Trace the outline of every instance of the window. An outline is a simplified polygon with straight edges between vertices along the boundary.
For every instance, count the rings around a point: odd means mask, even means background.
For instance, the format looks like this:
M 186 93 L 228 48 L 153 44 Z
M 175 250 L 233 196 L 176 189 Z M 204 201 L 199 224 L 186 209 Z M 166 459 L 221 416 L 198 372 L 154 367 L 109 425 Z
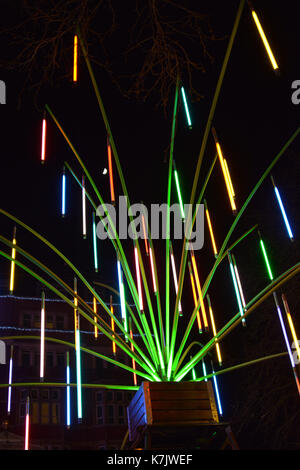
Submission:
M 42 400 L 48 400 L 49 398 L 49 390 L 46 389 L 42 389 L 40 392 L 40 396 Z
M 31 314 L 25 313 L 23 315 L 23 327 L 26 328 L 31 328 L 31 320 L 32 322 Z
M 27 397 L 28 393 L 27 390 L 22 390 L 20 394 L 20 399 L 21 401 L 25 401 Z
M 116 401 L 122 401 L 123 399 L 123 393 L 121 392 L 116 392 Z
M 107 392 L 106 393 L 106 400 L 108 401 L 112 401 L 113 399 L 113 392 L 109 391 Z
M 34 328 L 40 328 L 41 324 L 41 319 L 40 315 L 36 315 L 38 314 L 34 315 L 34 322 L 33 324 Z
M 49 403 L 42 403 L 41 406 L 41 424 L 49 424 Z
M 96 409 L 97 413 L 97 424 L 103 424 L 104 420 L 103 419 L 103 407 L 101 405 L 97 405 Z
M 38 424 L 39 422 L 39 404 L 38 402 L 35 402 L 31 403 L 31 416 L 32 424 Z
M 30 352 L 28 351 L 22 351 L 22 367 L 29 367 L 30 365 Z
M 124 408 L 121 404 L 119 407 L 118 405 L 118 422 L 119 424 L 123 424 L 125 423 L 124 414 Z
M 64 328 L 64 317 L 60 315 L 59 315 L 57 316 L 56 317 L 56 329 L 63 330 Z
M 53 355 L 53 353 L 51 352 L 47 352 L 46 355 L 46 366 L 50 368 L 52 368 L 54 364 Z
M 35 390 L 31 390 L 30 395 L 31 399 L 33 400 L 37 400 L 38 398 L 38 390 L 34 389 Z
M 113 405 L 109 405 L 107 408 L 108 416 L 108 421 L 107 419 L 108 424 L 114 424 L 114 407 Z
M 51 315 L 47 315 L 46 326 L 46 328 L 51 329 L 54 327 L 53 320 L 53 316 Z
M 57 358 L 57 366 L 60 367 L 64 367 L 65 365 L 65 354 L 63 353 L 57 353 L 56 360 Z
M 56 403 L 52 403 L 51 406 L 52 410 L 52 414 L 51 418 L 52 424 L 59 424 L 59 405 Z
M 103 396 L 102 392 L 96 392 L 96 401 L 98 402 L 102 402 L 103 398 Z
M 60 400 L 59 399 L 59 391 L 57 390 L 50 390 L 50 399 L 56 401 Z

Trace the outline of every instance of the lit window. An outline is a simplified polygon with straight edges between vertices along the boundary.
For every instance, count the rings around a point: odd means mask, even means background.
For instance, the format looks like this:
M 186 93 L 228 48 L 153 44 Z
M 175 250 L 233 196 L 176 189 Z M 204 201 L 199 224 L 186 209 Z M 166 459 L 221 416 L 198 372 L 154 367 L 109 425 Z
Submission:
M 39 422 L 39 403 L 37 402 L 33 402 L 31 405 L 31 419 L 33 424 L 38 424 Z
M 41 406 L 41 424 L 49 424 L 49 403 L 42 403 Z

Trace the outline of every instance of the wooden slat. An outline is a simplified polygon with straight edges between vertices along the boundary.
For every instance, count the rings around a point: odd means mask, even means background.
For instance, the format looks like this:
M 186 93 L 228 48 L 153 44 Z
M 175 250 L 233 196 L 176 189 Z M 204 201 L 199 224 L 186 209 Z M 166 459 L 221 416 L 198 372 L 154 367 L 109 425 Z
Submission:
M 206 421 L 208 420 L 213 421 L 212 414 L 211 410 L 153 410 L 153 424 L 160 421 L 174 421 L 178 422 L 193 421 L 193 420 L 198 421 Z
M 150 391 L 151 401 L 164 400 L 175 400 L 179 399 L 183 401 L 186 400 L 204 399 L 208 399 L 209 397 L 207 389 L 203 391 L 192 390 L 190 391 L 186 390 L 184 391 L 176 390 L 178 391 L 169 390 L 171 391 L 161 390 L 152 390 Z
M 210 410 L 211 408 L 209 399 L 205 400 L 176 400 L 152 401 L 152 409 L 155 410 L 169 410 L 167 409 L 174 410 Z
M 150 391 L 155 390 L 163 390 L 168 389 L 172 386 L 172 389 L 177 391 L 178 390 L 182 391 L 185 390 L 206 390 L 207 388 L 207 384 L 204 380 L 200 382 L 151 382 L 149 383 L 150 389 Z

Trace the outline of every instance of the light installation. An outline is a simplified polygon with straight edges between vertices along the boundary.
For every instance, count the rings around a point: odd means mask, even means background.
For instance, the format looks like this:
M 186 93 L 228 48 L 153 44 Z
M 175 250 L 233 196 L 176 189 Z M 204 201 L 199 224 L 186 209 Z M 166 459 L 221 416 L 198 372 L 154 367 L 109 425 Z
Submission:
M 192 128 L 192 124 L 189 110 L 186 97 L 185 91 L 183 86 L 181 86 L 181 93 L 184 105 L 184 107 L 186 115 L 187 122 L 190 129 Z
M 266 51 L 268 55 L 270 61 L 274 70 L 276 71 L 280 68 L 279 67 L 276 61 L 273 53 L 270 46 L 263 29 L 260 21 L 257 14 L 254 9 L 252 4 L 249 0 L 248 3 L 251 10 L 252 16 L 258 31 L 261 38 Z
M 95 312 L 96 316 L 94 316 L 94 320 L 96 324 L 97 323 L 97 301 L 96 297 L 93 297 L 93 306 L 94 314 Z M 98 330 L 97 325 L 95 325 L 94 328 L 94 336 L 97 340 L 98 336 Z
M 180 206 L 180 211 L 182 219 L 185 219 L 185 215 L 183 202 L 181 192 L 179 180 L 178 173 L 176 167 L 174 159 L 173 161 L 174 177 L 176 185 L 177 193 Z
M 57 248 L 33 229 L 0 208 L 0 212 L 42 242 L 66 264 L 90 293 L 89 299 L 94 298 L 111 320 L 110 324 L 97 314 L 97 328 L 112 344 L 113 354 L 102 354 L 103 359 L 144 380 L 178 382 L 185 379 L 202 361 L 203 373 L 206 377 L 205 361 L 210 351 L 220 345 L 223 339 L 243 321 L 242 316 L 248 317 L 269 296 L 274 294 L 275 281 L 278 289 L 300 271 L 299 263 L 274 279 L 269 262 L 265 262 L 271 283 L 248 302 L 248 310 L 244 306 L 233 257 L 231 262 L 233 276 L 240 298 L 238 310 L 217 332 L 212 309 L 208 308 L 212 328 L 209 332 L 204 300 L 211 306 L 208 291 L 222 262 L 236 245 L 246 243 L 247 237 L 255 229 L 250 229 L 235 240 L 231 238 L 240 218 L 278 160 L 300 133 L 298 128 L 259 178 L 238 213 L 235 202 L 235 194 L 227 162 L 223 156 L 220 144 L 215 134 L 217 154 L 221 167 L 231 208 L 235 215 L 234 221 L 227 221 L 230 226 L 218 251 L 212 267 L 204 279 L 205 269 L 201 269 L 201 285 L 194 253 L 186 250 L 184 240 L 178 266 L 176 297 L 173 305 L 169 279 L 171 267 L 170 250 L 158 249 L 155 257 L 150 231 L 148 235 L 150 263 L 145 267 L 139 252 L 140 284 L 144 294 L 142 312 L 140 306 L 137 279 L 132 261 L 132 247 L 128 252 L 114 225 L 108 235 L 117 256 L 118 291 L 109 286 L 116 295 L 121 306 L 121 321 L 113 307 L 107 304 L 95 287 Z M 84 302 L 77 294 L 77 284 L 73 289 L 48 268 L 27 252 L 26 258 L 51 277 L 48 281 L 24 262 L 22 248 L 1 236 L 1 240 L 11 249 L 15 248 L 14 257 L 1 251 L 1 255 L 35 278 L 74 309 L 77 402 L 78 416 L 82 416 L 81 393 L 80 330 L 79 319 L 81 315 L 94 326 L 96 315 L 90 302 Z M 199 155 L 191 183 L 191 204 L 202 201 L 207 187 L 211 182 L 212 164 L 205 178 L 201 168 L 220 91 L 245 1 L 241 0 L 219 78 L 204 132 Z M 98 86 L 93 73 L 86 48 L 78 32 L 78 44 L 82 49 L 105 126 L 105 135 L 109 136 L 108 149 L 111 202 L 116 202 L 112 173 L 112 155 L 114 159 L 121 194 L 129 197 L 122 167 Z M 94 211 L 105 200 L 103 195 L 68 136 L 52 111 L 47 104 L 46 110 L 72 152 L 86 180 L 81 186 L 87 185 L 94 193 L 89 197 L 85 194 Z M 179 88 L 177 81 L 175 93 L 168 172 L 168 208 L 171 204 L 171 196 L 175 198 L 179 196 L 172 193 L 173 157 Z M 196 324 L 200 332 L 200 312 L 203 319 L 203 344 L 192 350 L 191 332 Z M 184 296 L 190 299 L 190 309 L 187 313 L 185 326 L 179 320 L 179 303 Z M 130 361 L 121 361 L 115 354 L 116 347 L 129 357 Z M 135 341 L 131 326 L 135 325 L 140 342 Z M 132 302 L 134 309 L 125 300 L 125 289 Z M 265 247 L 261 239 L 260 245 L 265 259 L 267 259 Z M 220 411 L 220 391 L 215 386 Z M 153 291 L 149 292 L 150 274 L 152 278 Z M 128 334 L 127 315 L 129 316 L 131 334 Z M 217 385 L 217 373 L 213 372 L 213 382 Z M 165 269 L 157 269 L 164 261 L 165 254 Z M 138 389 L 123 385 L 123 389 L 134 390 Z M 192 288 L 186 281 L 187 272 Z M 222 211 L 225 206 L 224 201 L 220 201 Z M 195 376 L 197 381 L 204 378 Z M 193 222 L 196 214 L 192 212 Z M 162 307 L 161 296 L 165 303 Z M 108 384 L 96 384 L 104 387 Z M 17 260 L 15 255 L 18 250 Z
M 92 222 L 93 244 L 94 262 L 94 266 L 95 272 L 98 272 L 98 259 L 97 240 L 97 233 L 96 226 L 95 213 L 94 211 L 92 216 L 93 218 Z
M 41 328 L 40 337 L 40 381 L 44 380 L 45 357 L 45 293 L 46 292 L 42 291 L 41 308 L 41 313 L 40 330 Z
M 15 247 L 16 243 L 16 227 L 15 225 L 13 232 L 13 245 L 11 257 L 12 258 L 11 263 L 10 280 L 10 284 L 9 291 L 10 289 L 10 294 L 13 294 L 14 289 L 15 271 L 15 264 L 14 260 L 16 259 L 16 251 Z
M 9 368 L 9 372 L 8 385 L 9 383 L 8 392 L 7 411 L 8 415 L 10 415 L 11 411 L 11 396 L 12 388 L 11 386 L 12 382 L 13 364 L 13 345 L 11 345 L 10 352 Z
M 208 208 L 206 200 L 204 200 L 205 210 L 206 217 L 210 235 L 213 251 L 213 252 L 215 256 L 216 257 L 218 253 L 214 235 L 212 225 Z
M 281 211 L 288 235 L 292 242 L 294 238 L 293 233 L 291 229 L 289 221 L 283 204 L 282 201 L 279 191 L 276 185 L 275 184 L 273 177 L 271 175 L 271 181 L 272 181 L 276 197 Z
M 76 35 L 74 35 L 73 52 L 73 82 L 77 82 L 78 78 L 78 36 Z
M 65 167 L 63 168 L 62 179 L 62 187 L 61 192 L 62 196 L 61 203 L 61 213 L 62 217 L 65 217 L 66 213 L 66 180 Z
M 107 137 L 107 143 L 108 163 L 108 169 L 109 173 L 110 189 L 111 201 L 114 205 L 115 201 L 115 194 L 114 183 L 113 172 L 112 157 L 112 153 L 110 141 L 108 135 Z
M 42 128 L 41 147 L 41 163 L 44 163 L 46 158 L 46 138 L 47 126 L 47 122 L 45 116 L 44 117 L 42 121 Z

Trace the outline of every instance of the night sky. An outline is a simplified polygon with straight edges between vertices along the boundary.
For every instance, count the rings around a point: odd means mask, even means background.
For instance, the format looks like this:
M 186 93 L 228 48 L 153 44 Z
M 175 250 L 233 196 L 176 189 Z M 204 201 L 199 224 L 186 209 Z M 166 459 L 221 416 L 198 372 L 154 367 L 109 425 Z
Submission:
M 1 142 L 1 178 L 0 193 L 1 207 L 19 218 L 45 236 L 67 255 L 90 279 L 117 284 L 114 252 L 109 243 L 99 243 L 99 274 L 93 274 L 93 260 L 91 224 L 87 240 L 83 240 L 81 234 L 81 193 L 79 187 L 67 172 L 67 217 L 63 220 L 60 216 L 61 173 L 64 160 L 68 161 L 77 174 L 81 175 L 78 164 L 54 123 L 48 117 L 47 154 L 45 166 L 40 164 L 41 124 L 45 102 L 49 105 L 88 167 L 106 200 L 109 201 L 109 179 L 101 173 L 107 165 L 106 132 L 82 56 L 79 62 L 79 81 L 76 87 L 65 78 L 50 86 L 44 86 L 35 103 L 32 91 L 25 92 L 22 98 L 21 109 L 17 106 L 24 76 L 21 72 L 0 69 L 0 79 L 5 80 L 7 89 L 7 104 L 0 107 Z M 299 16 L 296 9 L 297 1 L 278 2 L 265 0 L 254 3 L 280 68 L 280 77 L 274 74 L 247 6 L 244 10 L 231 56 L 213 122 L 228 160 L 239 209 L 258 179 L 300 124 L 300 107 L 291 103 L 292 81 L 300 79 L 299 60 Z M 161 203 L 166 201 L 168 167 L 166 160 L 171 131 L 172 100 L 165 115 L 158 103 L 159 95 L 155 95 L 144 103 L 124 98 L 105 72 L 95 67 L 95 73 L 117 147 L 131 202 Z M 208 64 L 206 73 L 197 75 L 197 89 L 203 96 L 202 100 L 189 103 L 193 125 L 192 131 L 187 128 L 182 102 L 179 107 L 174 157 L 181 180 L 184 201 L 188 202 L 201 141 L 210 105 L 227 44 L 226 38 L 209 45 L 214 61 Z M 275 200 L 270 179 L 267 178 L 250 205 L 232 237 L 231 242 L 253 225 L 259 223 L 262 233 L 268 244 L 274 269 L 277 275 L 296 263 L 299 256 L 299 243 L 289 243 Z M 299 161 L 300 137 L 298 137 L 275 167 L 272 173 L 286 203 L 297 240 L 299 223 Z M 219 247 L 233 219 L 220 169 L 217 164 L 205 195 L 209 205 Z M 267 284 L 257 246 L 258 238 L 254 233 L 236 252 L 248 300 Z M 236 307 L 227 267 L 224 263 L 211 286 L 220 326 L 235 313 Z M 238 5 L 237 0 L 202 2 L 217 35 L 229 37 Z M 19 228 L 16 236 L 20 245 L 71 281 L 70 271 L 31 236 Z M 39 291 L 39 286 L 18 270 L 16 277 L 16 295 L 36 295 Z M 213 263 L 209 236 L 207 231 L 204 248 L 197 255 L 203 281 Z M 214 140 L 210 134 L 201 172 L 201 183 L 215 154 Z M 0 260 L 0 294 L 8 293 L 9 266 L 7 261 Z M 14 224 L 1 215 L 1 234 L 11 239 Z M 10 20 L 12 13 L 7 1 L 2 20 L 7 16 Z M 174 244 L 178 267 L 181 253 L 179 244 Z M 1 54 L 6 55 L 7 39 L 3 38 Z M 159 258 L 164 259 L 163 245 L 157 247 Z M 177 201 L 174 185 L 172 203 Z M 120 183 L 117 179 L 116 190 L 119 195 Z

